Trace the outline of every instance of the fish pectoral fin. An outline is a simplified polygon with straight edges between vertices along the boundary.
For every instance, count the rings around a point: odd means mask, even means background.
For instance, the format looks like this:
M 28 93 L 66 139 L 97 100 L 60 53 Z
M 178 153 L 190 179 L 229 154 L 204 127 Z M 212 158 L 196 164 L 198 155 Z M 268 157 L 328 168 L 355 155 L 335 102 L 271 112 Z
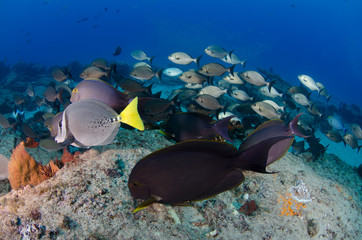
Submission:
M 137 106 L 138 104 L 138 97 L 136 97 L 136 98 L 132 100 L 124 110 L 117 116 L 117 120 L 120 122 L 127 124 L 141 131 L 145 130 L 143 122 L 138 112 Z
M 133 210 L 133 213 L 137 213 L 136 212 L 145 208 L 152 204 L 153 203 L 157 201 L 155 199 L 151 197 L 151 198 L 148 199 L 143 202 L 137 206 L 135 210 Z

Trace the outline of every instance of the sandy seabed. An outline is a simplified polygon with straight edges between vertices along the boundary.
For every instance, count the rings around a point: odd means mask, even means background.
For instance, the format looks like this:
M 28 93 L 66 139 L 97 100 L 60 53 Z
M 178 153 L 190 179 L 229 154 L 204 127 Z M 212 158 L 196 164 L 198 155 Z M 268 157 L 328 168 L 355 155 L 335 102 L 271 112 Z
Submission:
M 274 174 L 265 174 L 245 172 L 246 180 L 237 188 L 218 195 L 211 199 L 195 203 L 187 207 L 156 204 L 135 213 L 131 213 L 140 202 L 132 199 L 127 186 L 128 175 L 138 160 L 155 150 L 173 144 L 156 131 L 148 131 L 142 132 L 121 130 L 113 144 L 103 147 L 95 147 L 82 154 L 76 162 L 66 165 L 52 178 L 34 187 L 30 186 L 2 194 L 0 198 L 0 239 L 211 239 L 342 239 L 362 239 L 362 216 L 361 212 L 362 190 L 362 182 L 355 168 L 346 164 L 333 154 L 327 154 L 315 161 L 308 161 L 312 157 L 307 153 L 296 156 L 289 153 L 282 159 L 269 166 L 267 171 L 278 172 Z M 282 198 L 287 198 L 290 189 L 300 181 L 304 181 L 313 201 L 305 203 L 299 214 L 288 216 L 281 214 L 284 208 Z M 259 208 L 251 215 L 246 215 L 237 210 L 245 202 L 247 195 L 249 200 L 254 200 Z M 1 153 L 8 156 L 11 149 L 11 136 L 1 142 Z

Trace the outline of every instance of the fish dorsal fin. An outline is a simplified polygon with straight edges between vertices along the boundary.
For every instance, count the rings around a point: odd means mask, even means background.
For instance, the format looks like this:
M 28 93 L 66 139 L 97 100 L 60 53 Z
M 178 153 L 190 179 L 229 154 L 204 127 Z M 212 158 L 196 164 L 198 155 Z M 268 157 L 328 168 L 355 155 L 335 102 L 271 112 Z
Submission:
M 277 126 L 284 127 L 285 125 L 284 121 L 279 119 L 272 119 L 274 120 L 270 120 L 265 122 L 260 125 L 246 137 L 246 139 L 250 136 L 257 132 L 261 130 L 269 127 L 273 127 Z
M 176 152 L 194 151 L 197 152 L 205 152 L 212 153 L 226 157 L 230 157 L 235 156 L 238 154 L 238 150 L 233 146 L 231 144 L 219 142 L 208 140 L 189 140 L 183 142 L 177 143 L 171 146 L 166 147 L 156 151 L 144 157 L 142 160 L 148 159 L 161 154 Z
M 137 109 L 138 101 L 138 97 L 137 97 L 131 101 L 128 105 L 117 117 L 117 121 L 127 124 L 141 131 L 145 130 L 143 122 L 139 114 Z

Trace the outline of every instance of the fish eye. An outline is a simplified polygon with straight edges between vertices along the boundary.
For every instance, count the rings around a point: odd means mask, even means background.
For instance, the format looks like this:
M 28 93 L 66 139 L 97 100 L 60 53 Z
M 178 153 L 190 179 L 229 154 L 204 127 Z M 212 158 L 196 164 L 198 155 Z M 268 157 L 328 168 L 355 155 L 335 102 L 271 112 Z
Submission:
M 187 78 L 190 79 L 191 77 L 191 75 L 188 75 Z
M 62 124 L 61 120 L 58 124 L 59 128 L 63 127 L 62 126 Z
M 180 60 L 180 57 L 175 57 L 176 60 Z

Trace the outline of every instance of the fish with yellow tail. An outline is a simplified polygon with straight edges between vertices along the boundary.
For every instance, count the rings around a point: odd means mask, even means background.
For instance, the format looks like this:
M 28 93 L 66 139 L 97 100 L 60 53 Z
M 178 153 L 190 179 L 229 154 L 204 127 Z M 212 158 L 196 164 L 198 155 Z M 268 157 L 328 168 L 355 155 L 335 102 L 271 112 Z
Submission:
M 119 130 L 121 122 L 142 131 L 144 130 L 144 125 L 139 115 L 137 108 L 138 102 L 138 97 L 132 100 L 126 108 L 119 114 L 107 105 L 97 100 L 92 99 L 82 100 L 71 104 L 63 111 L 62 116 L 58 121 L 55 121 L 51 124 L 58 124 L 58 130 L 55 139 L 58 143 L 69 144 L 79 147 L 83 147 L 100 146 L 109 144 L 113 141 Z

